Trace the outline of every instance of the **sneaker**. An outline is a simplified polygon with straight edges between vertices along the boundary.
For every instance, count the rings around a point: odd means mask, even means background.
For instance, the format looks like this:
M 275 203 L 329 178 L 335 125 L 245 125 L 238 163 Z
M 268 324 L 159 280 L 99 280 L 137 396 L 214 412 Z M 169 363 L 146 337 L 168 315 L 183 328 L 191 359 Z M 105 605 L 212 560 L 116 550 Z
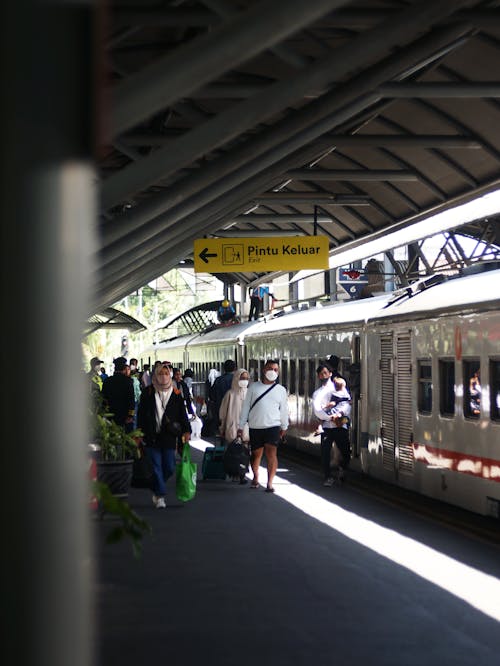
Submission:
M 333 485 L 334 481 L 332 477 L 329 477 L 324 481 L 323 486 L 328 487 L 334 486 Z
M 157 503 L 159 498 L 154 494 L 152 496 L 152 501 L 155 507 L 156 505 L 157 507 Z
M 166 508 L 166 504 L 164 498 L 162 497 L 157 498 L 156 507 L 158 509 L 162 508 Z

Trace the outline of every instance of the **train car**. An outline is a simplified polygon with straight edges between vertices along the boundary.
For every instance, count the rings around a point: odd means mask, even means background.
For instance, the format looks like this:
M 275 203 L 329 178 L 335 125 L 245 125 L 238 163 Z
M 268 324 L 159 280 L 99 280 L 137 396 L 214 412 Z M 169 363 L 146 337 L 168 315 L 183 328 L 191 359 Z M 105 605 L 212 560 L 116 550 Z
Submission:
M 361 343 L 367 316 L 383 308 L 390 298 L 389 294 L 364 300 L 341 303 L 294 312 L 281 317 L 276 317 L 263 322 L 249 332 L 245 339 L 247 366 L 252 378 L 257 380 L 266 358 L 277 358 L 280 363 L 280 382 L 286 386 L 289 396 L 290 428 L 286 438 L 290 446 L 320 457 L 320 436 L 316 434 L 319 423 L 313 413 L 311 396 L 317 386 L 316 368 L 321 361 L 332 355 L 338 356 L 340 360 L 339 371 L 349 382 L 353 398 L 352 427 L 352 443 L 355 457 L 359 452 L 360 445 L 358 421 L 359 377 Z
M 182 357 L 182 367 L 192 367 L 201 390 L 212 366 L 220 370 L 227 357 L 248 369 L 253 380 L 259 379 L 265 359 L 276 358 L 281 362 L 280 382 L 286 386 L 289 394 L 290 427 L 287 437 L 288 445 L 318 457 L 320 440 L 310 398 L 317 385 L 315 369 L 320 361 L 334 354 L 341 359 L 339 370 L 349 383 L 353 401 L 351 439 L 353 468 L 391 483 L 485 515 L 500 516 L 500 273 L 498 269 L 445 281 L 435 275 L 393 294 L 288 313 L 253 322 L 224 327 L 158 345 L 157 353 L 173 362 Z
M 194 374 L 193 389 L 195 394 L 205 397 L 206 383 L 210 371 L 213 367 L 221 373 L 224 362 L 228 359 L 232 359 L 236 362 L 238 367 L 244 367 L 246 363 L 245 342 L 245 337 L 249 330 L 257 326 L 258 322 L 253 321 L 224 326 L 219 326 L 205 332 L 182 336 L 155 345 L 153 352 L 155 360 L 167 360 L 183 370 L 191 368 Z
M 199 333 L 193 333 L 188 335 L 179 336 L 163 342 L 154 344 L 141 352 L 141 357 L 146 358 L 154 364 L 155 361 L 169 361 L 176 367 L 183 369 L 189 368 L 187 346 L 191 340 L 197 337 Z
M 363 444 L 361 454 L 362 469 L 368 474 L 475 512 L 500 517 L 500 270 L 449 280 L 428 288 L 420 289 L 424 284 L 413 286 L 404 297 L 395 296 L 389 306 L 367 318 L 364 381 L 367 389 L 361 400 Z

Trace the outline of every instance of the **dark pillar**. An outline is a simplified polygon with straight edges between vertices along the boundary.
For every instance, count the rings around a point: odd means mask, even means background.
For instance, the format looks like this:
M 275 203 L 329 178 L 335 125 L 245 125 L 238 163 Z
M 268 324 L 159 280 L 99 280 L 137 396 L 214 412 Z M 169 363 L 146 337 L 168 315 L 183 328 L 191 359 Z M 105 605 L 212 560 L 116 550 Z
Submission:
M 15 0 L 3 2 L 0 19 L 2 114 L 0 125 L 2 174 L 0 204 L 2 231 L 3 414 L 2 497 L 2 603 L 3 611 L 2 664 L 68 666 L 87 666 L 91 663 L 89 530 L 88 526 L 87 439 L 86 393 L 81 364 L 81 334 L 89 300 L 89 258 L 95 249 L 93 243 L 95 173 L 91 158 L 95 98 L 93 92 L 93 30 L 94 10 L 90 2 Z

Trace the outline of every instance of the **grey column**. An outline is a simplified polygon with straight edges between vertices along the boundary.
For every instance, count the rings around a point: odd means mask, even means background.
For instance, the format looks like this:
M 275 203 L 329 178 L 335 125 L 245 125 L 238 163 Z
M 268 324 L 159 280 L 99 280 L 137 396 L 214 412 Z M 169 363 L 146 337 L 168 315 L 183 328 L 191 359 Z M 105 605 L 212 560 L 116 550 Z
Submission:
M 21 666 L 88 666 L 93 662 L 90 605 L 90 542 L 87 471 L 87 403 L 82 371 L 81 331 L 88 313 L 90 260 L 95 209 L 93 198 L 95 172 L 90 160 L 91 140 L 93 58 L 92 29 L 93 8 L 90 2 L 24 0 L 2 3 L 0 44 L 9 58 L 0 58 L 2 90 L 1 154 L 2 170 L 0 205 L 2 225 L 3 344 L 2 493 L 2 605 L 4 612 L 1 664 Z

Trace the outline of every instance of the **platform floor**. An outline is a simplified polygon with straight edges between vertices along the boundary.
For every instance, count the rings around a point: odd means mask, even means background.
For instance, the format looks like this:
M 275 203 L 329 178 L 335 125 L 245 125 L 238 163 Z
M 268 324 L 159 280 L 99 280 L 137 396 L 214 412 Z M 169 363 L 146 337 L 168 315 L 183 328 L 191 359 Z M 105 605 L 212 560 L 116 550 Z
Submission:
M 153 526 L 153 536 L 145 538 L 142 559 L 134 559 L 129 541 L 105 546 L 105 534 L 114 526 L 112 517 L 94 523 L 96 539 L 95 566 L 95 663 L 99 666 L 191 665 L 284 666 L 412 665 L 498 666 L 500 657 L 500 548 L 374 498 L 351 486 L 323 488 L 319 473 L 282 460 L 273 495 L 228 481 L 200 481 L 195 499 L 184 505 L 175 499 L 174 479 L 169 480 L 166 510 L 154 509 L 149 491 L 131 490 L 130 505 Z M 202 452 L 193 449 L 193 458 L 201 463 Z M 203 441 L 192 445 L 203 449 Z

